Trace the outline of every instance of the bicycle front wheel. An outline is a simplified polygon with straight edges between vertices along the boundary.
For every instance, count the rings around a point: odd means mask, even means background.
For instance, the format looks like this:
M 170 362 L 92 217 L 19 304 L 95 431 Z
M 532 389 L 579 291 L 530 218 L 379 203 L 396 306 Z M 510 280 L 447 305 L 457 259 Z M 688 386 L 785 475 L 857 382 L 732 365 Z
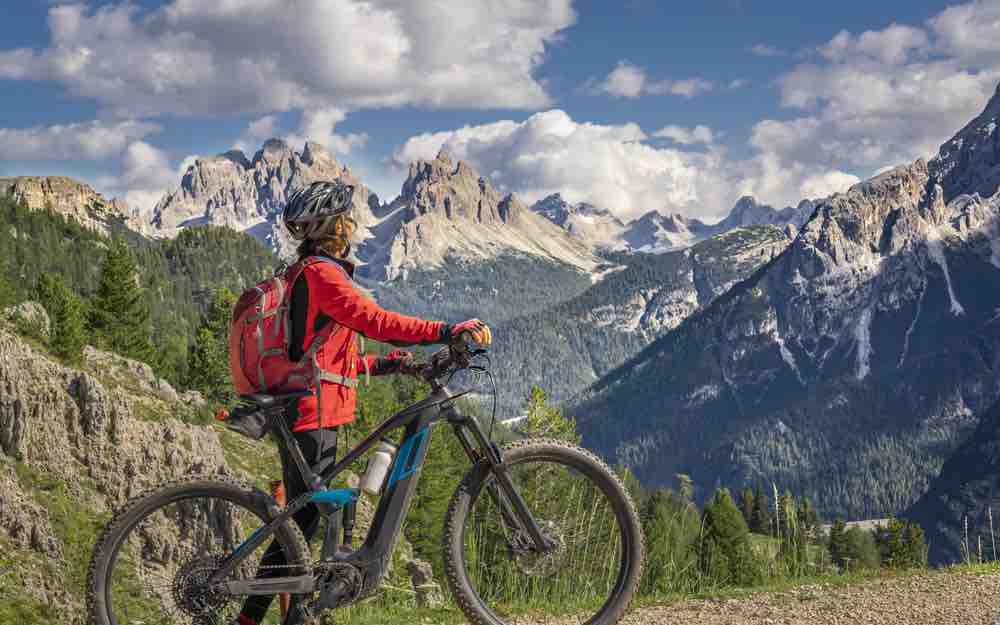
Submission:
M 445 566 L 448 584 L 460 608 L 475 625 L 500 625 L 547 622 L 563 624 L 612 625 L 620 620 L 635 594 L 641 573 L 643 554 L 643 537 L 635 507 L 625 488 L 611 470 L 592 453 L 561 441 L 525 440 L 508 445 L 502 452 L 512 481 L 545 536 L 557 546 L 549 554 L 534 552 L 531 539 L 505 521 L 498 503 L 503 497 L 494 475 L 484 464 L 474 468 L 456 490 L 447 513 L 444 535 Z
M 224 557 L 231 553 L 270 518 L 264 494 L 249 487 L 220 478 L 206 479 L 192 478 L 172 483 L 133 499 L 114 516 L 95 547 L 90 566 L 88 584 L 88 606 L 94 625 L 230 625 L 241 610 L 243 597 L 234 596 L 209 587 L 206 583 Z M 271 572 L 276 576 L 303 575 L 308 569 L 308 547 L 297 525 L 288 521 L 275 530 L 273 553 L 281 552 L 285 564 Z M 257 567 L 270 541 L 266 541 L 239 565 L 226 580 L 249 579 L 268 574 Z M 277 614 L 278 608 L 275 601 L 267 615 Z M 274 616 L 267 622 L 277 622 L 280 617 Z

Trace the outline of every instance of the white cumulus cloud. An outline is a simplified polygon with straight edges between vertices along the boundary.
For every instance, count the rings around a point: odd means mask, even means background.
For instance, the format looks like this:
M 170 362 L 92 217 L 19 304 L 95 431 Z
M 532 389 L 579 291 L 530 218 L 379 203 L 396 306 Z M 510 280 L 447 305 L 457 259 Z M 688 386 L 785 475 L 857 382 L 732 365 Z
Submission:
M 615 97 L 630 98 L 636 98 L 645 95 L 678 95 L 690 98 L 711 90 L 714 86 L 712 82 L 705 79 L 696 77 L 679 80 L 666 80 L 656 81 L 650 80 L 644 69 L 626 61 L 620 61 L 604 80 L 599 82 L 590 81 L 585 86 L 586 90 L 606 93 Z
M 675 143 L 682 145 L 704 144 L 709 145 L 714 142 L 714 134 L 710 127 L 702 125 L 698 125 L 692 128 L 688 128 L 675 125 L 668 125 L 654 132 L 653 136 L 659 138 L 664 138 L 669 139 Z
M 893 24 L 883 29 L 854 33 L 843 31 L 815 49 L 813 58 L 799 64 L 779 79 L 781 103 L 799 117 L 760 120 L 752 129 L 751 143 L 759 152 L 759 160 L 774 172 L 772 180 L 803 172 L 797 187 L 806 195 L 849 185 L 855 173 L 865 175 L 891 164 L 905 164 L 919 157 L 931 157 L 948 138 L 983 109 L 1000 80 L 1000 6 L 995 2 L 975 2 L 948 8 L 921 26 Z
M 0 128 L 0 160 L 94 160 L 114 157 L 122 153 L 128 143 L 159 131 L 159 126 L 152 123 L 132 120 L 112 123 L 94 120 L 90 122 L 19 128 Z
M 63 84 L 74 94 L 97 101 L 107 111 L 132 118 L 166 113 L 203 114 L 392 106 L 539 108 L 550 100 L 534 72 L 545 59 L 546 50 L 575 19 L 570 0 L 539 0 L 496 3 L 486 0 L 451 3 L 422 3 L 393 0 L 306 0 L 290 3 L 283 0 L 228 0 L 221 2 L 175 0 L 151 11 L 129 2 L 92 7 L 82 4 L 57 5 L 49 10 L 50 41 L 46 47 L 0 50 L 0 78 L 49 80 Z
M 577 122 L 561 109 L 534 114 L 523 122 L 506 121 L 414 136 L 396 150 L 393 159 L 400 167 L 418 159 L 431 160 L 442 148 L 454 157 L 467 161 L 504 189 L 517 192 L 530 203 L 558 190 L 570 201 L 586 200 L 610 209 L 624 219 L 634 218 L 650 210 L 691 215 L 721 215 L 735 199 L 735 180 L 729 179 L 721 154 L 712 150 L 693 152 L 651 146 L 644 142 L 648 137 L 637 124 L 607 125 Z

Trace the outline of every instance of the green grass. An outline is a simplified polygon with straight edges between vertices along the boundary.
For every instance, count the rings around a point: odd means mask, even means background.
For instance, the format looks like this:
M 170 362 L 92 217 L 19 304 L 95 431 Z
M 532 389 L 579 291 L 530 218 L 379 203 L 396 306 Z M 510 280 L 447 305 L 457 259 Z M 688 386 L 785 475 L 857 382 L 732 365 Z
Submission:
M 46 576 L 56 574 L 51 563 L 46 562 L 36 553 L 18 548 L 4 538 L 0 538 L 0 623 L 6 623 L 22 625 L 55 625 L 64 621 L 53 606 L 34 598 L 28 586 L 31 582 L 25 575 L 42 570 L 42 575 Z

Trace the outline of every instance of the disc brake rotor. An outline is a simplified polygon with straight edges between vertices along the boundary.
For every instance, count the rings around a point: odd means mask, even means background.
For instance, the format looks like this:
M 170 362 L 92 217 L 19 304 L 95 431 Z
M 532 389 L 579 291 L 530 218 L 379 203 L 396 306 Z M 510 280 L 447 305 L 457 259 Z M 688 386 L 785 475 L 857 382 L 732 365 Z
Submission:
M 519 549 L 515 551 L 514 558 L 517 568 L 526 575 L 535 577 L 551 575 L 560 569 L 565 560 L 567 552 L 564 533 L 561 527 L 554 521 L 539 520 L 538 525 L 544 538 L 556 544 L 554 548 L 544 553 L 540 553 L 531 549 Z M 529 538 L 526 543 L 531 544 L 532 542 Z

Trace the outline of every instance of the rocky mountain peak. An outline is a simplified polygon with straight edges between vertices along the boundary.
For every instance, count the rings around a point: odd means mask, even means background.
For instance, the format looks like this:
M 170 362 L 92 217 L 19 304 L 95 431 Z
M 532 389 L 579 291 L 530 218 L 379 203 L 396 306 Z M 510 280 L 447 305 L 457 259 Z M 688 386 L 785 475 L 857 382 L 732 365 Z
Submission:
M 291 192 L 318 180 L 340 180 L 358 187 L 360 192 L 355 195 L 354 215 L 360 226 L 358 234 L 359 240 L 367 235 L 366 228 L 376 221 L 367 188 L 323 146 L 314 142 L 307 142 L 299 154 L 283 140 L 274 138 L 266 141 L 250 160 L 241 150 L 231 150 L 219 155 L 199 158 L 184 174 L 178 187 L 168 192 L 155 207 L 146 222 L 154 235 L 173 236 L 184 227 L 205 224 L 221 225 L 248 232 L 270 244 L 278 253 L 289 253 L 293 246 L 277 223 L 277 218 Z
M 277 138 L 272 138 L 265 141 L 261 148 L 255 155 L 253 162 L 255 164 L 261 160 L 274 161 L 279 161 L 285 159 L 290 159 L 293 155 L 292 149 L 283 139 Z
M 942 186 L 944 203 L 948 203 L 960 194 L 978 194 L 984 198 L 991 196 L 1000 184 L 1000 98 L 1000 84 L 997 91 L 980 114 L 941 147 L 938 154 L 928 165 L 933 183 Z
M 483 223 L 506 222 L 508 216 L 516 216 L 518 211 L 500 213 L 499 208 L 502 196 L 487 178 L 483 177 L 470 165 L 464 161 L 454 162 L 443 149 L 433 161 L 418 161 L 410 165 L 408 178 L 404 181 L 401 194 L 396 202 L 402 204 L 414 216 L 432 213 L 448 219 L 467 219 Z

